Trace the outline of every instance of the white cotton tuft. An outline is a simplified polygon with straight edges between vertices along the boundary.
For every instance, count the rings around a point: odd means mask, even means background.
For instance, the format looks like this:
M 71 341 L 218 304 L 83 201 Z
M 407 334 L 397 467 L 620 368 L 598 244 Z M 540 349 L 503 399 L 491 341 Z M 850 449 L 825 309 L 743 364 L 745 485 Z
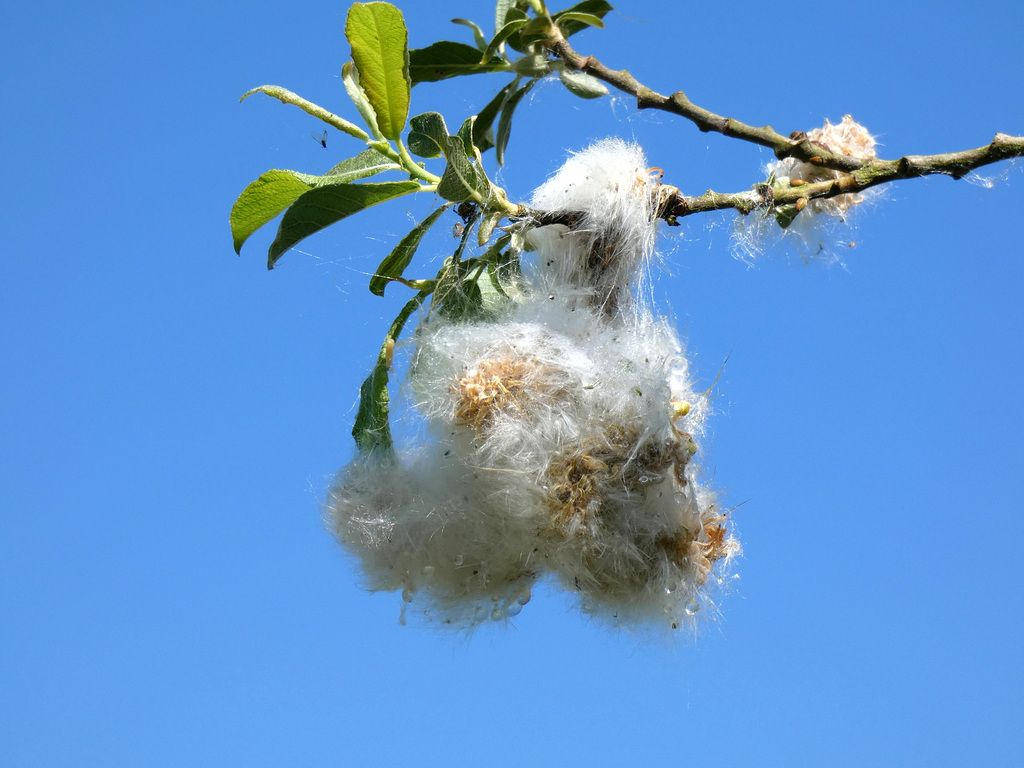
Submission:
M 460 627 L 510 619 L 530 600 L 532 586 L 541 578 L 575 595 L 581 610 L 616 624 L 678 626 L 692 622 L 701 605 L 710 606 L 709 587 L 723 580 L 711 577 L 739 551 L 711 490 L 702 484 L 694 459 L 707 410 L 707 392 L 697 392 L 673 325 L 634 297 L 637 278 L 654 252 L 657 190 L 639 147 L 608 139 L 575 156 L 534 194 L 533 207 L 564 222 L 529 231 L 538 255 L 524 276 L 527 286 L 520 300 L 492 320 L 459 323 L 439 314 L 427 315 L 416 330 L 408 384 L 415 409 L 428 426 L 423 441 L 392 456 L 370 452 L 341 471 L 328 499 L 329 525 L 343 545 L 359 558 L 368 589 L 402 592 L 404 621 L 408 605 L 433 622 Z
M 638 273 L 639 266 L 652 255 L 655 243 L 659 186 L 639 146 L 612 138 L 598 142 L 585 151 L 572 156 L 556 174 L 535 191 L 531 203 L 533 208 L 552 214 L 566 216 L 567 224 L 537 228 L 530 233 L 530 239 L 549 259 L 540 266 L 541 272 L 560 282 L 592 291 L 607 313 L 613 314 Z
M 865 127 L 855 122 L 850 115 L 845 115 L 837 126 L 826 119 L 824 127 L 808 131 L 807 136 L 810 141 L 820 145 L 832 152 L 859 160 L 869 160 L 876 157 L 876 141 Z M 769 166 L 768 171 L 774 173 L 777 179 L 797 180 L 811 183 L 839 178 L 842 172 L 790 158 L 786 158 Z M 840 218 L 853 206 L 863 202 L 863 195 L 849 193 L 826 199 L 811 200 L 804 210 L 829 215 Z
M 768 212 L 755 210 L 751 214 L 737 218 L 734 234 L 735 249 L 743 258 L 751 260 L 769 248 L 772 242 L 781 236 L 793 245 L 807 262 L 811 258 L 831 255 L 829 244 L 835 237 L 838 226 L 846 224 L 849 211 L 866 200 L 874 191 L 863 193 L 847 193 L 830 198 L 805 201 L 794 217 L 787 221 L 787 226 L 782 230 L 775 217 Z M 824 126 L 807 132 L 808 139 L 834 153 L 865 161 L 876 158 L 876 141 L 866 128 L 853 120 L 850 115 L 845 115 L 839 124 L 832 124 L 827 118 Z M 791 157 L 768 164 L 765 169 L 766 174 L 778 183 L 812 183 L 841 178 L 843 172 L 801 161 Z

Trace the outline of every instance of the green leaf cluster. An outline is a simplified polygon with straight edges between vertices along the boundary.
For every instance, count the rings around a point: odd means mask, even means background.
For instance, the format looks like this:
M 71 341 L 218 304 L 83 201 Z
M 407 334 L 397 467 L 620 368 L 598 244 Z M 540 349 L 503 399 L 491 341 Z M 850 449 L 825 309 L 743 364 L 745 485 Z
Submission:
M 495 147 L 498 164 L 504 164 L 515 109 L 538 80 L 556 73 L 569 92 L 581 98 L 594 98 L 608 94 L 607 87 L 591 75 L 565 68 L 562 61 L 549 57 L 545 43 L 560 36 L 567 38 L 589 27 L 604 28 L 603 18 L 614 8 L 604 0 L 586 0 L 564 10 L 549 15 L 544 4 L 535 0 L 498 0 L 495 19 L 495 31 L 489 40 L 476 23 L 463 19 L 452 19 L 453 23 L 468 27 L 473 33 L 474 45 L 451 41 L 439 41 L 425 48 L 410 50 L 410 74 L 413 85 L 461 76 L 500 72 L 512 73 L 515 77 L 478 113 L 474 130 L 474 143 L 482 152 Z
M 571 94 L 590 99 L 608 92 L 597 79 L 565 68 L 548 54 L 548 43 L 592 27 L 603 27 L 603 18 L 613 7 L 604 0 L 586 0 L 560 12 L 549 13 L 543 0 L 497 0 L 493 35 L 487 35 L 475 22 L 455 18 L 453 22 L 470 30 L 473 45 L 445 40 L 411 52 L 402 12 L 388 2 L 357 2 L 349 9 L 344 30 L 352 58 L 342 66 L 342 82 L 364 128 L 280 86 L 264 85 L 243 94 L 241 101 L 258 92 L 294 106 L 364 144 L 363 150 L 319 175 L 279 169 L 267 171 L 246 187 L 231 209 L 230 225 L 237 254 L 253 233 L 280 216 L 277 234 L 269 248 L 267 264 L 271 270 L 284 253 L 312 234 L 375 205 L 418 192 L 431 193 L 445 201 L 412 228 L 380 264 L 368 283 L 371 292 L 382 297 L 389 282 L 399 282 L 417 291 L 389 328 L 374 368 L 360 388 L 360 403 L 353 434 L 360 450 L 393 453 L 388 416 L 388 382 L 392 350 L 409 317 L 430 298 L 430 311 L 460 322 L 481 318 L 506 307 L 517 288 L 523 233 L 516 227 L 500 226 L 503 219 L 520 219 L 526 210 L 509 202 L 504 191 L 490 180 L 484 169 L 483 154 L 493 148 L 499 165 L 505 161 L 515 110 L 539 79 L 556 73 Z M 412 88 L 417 84 L 462 76 L 503 72 L 513 76 L 481 110 L 451 133 L 442 115 L 432 111 L 410 117 Z M 406 278 L 406 273 L 426 233 L 453 207 L 460 217 L 458 246 L 433 278 Z M 466 248 L 474 233 L 482 252 L 466 257 Z M 426 169 L 430 161 L 444 162 L 438 173 Z

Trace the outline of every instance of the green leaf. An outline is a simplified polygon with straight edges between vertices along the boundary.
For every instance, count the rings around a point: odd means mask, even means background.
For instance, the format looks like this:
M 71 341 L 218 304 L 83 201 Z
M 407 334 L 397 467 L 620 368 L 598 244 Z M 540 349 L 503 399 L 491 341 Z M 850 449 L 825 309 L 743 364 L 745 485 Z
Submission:
M 379 129 L 375 112 L 359 82 L 359 74 L 353 62 L 349 61 L 342 66 L 342 79 L 347 93 L 363 119 L 374 139 L 381 141 L 387 141 Z
M 448 162 L 437 188 L 437 194 L 447 200 L 455 202 L 479 201 L 490 196 L 490 183 L 485 174 L 461 151 L 462 141 L 456 137 L 451 137 L 449 146 L 451 150 L 446 156 Z
M 359 127 L 286 89 L 271 85 L 266 85 L 249 90 L 240 98 L 240 102 L 244 100 L 255 93 L 263 93 L 284 103 L 297 106 L 307 113 L 352 136 L 366 142 L 370 137 Z
M 499 164 L 504 165 L 504 155 L 510 137 L 513 113 L 517 105 L 538 80 L 530 80 L 526 85 L 509 96 L 502 108 L 499 120 L 496 147 L 496 154 Z
M 500 28 L 485 49 L 482 60 L 486 61 L 493 56 L 498 55 L 501 44 L 504 42 L 528 22 L 528 18 L 521 18 L 512 20 Z
M 570 12 L 566 12 L 559 17 L 558 21 L 562 24 L 569 24 L 569 22 L 578 22 L 582 28 L 589 26 L 603 29 L 605 25 L 600 17 L 591 14 Z
M 383 172 L 393 170 L 403 170 L 402 167 L 375 150 L 367 149 L 355 157 L 342 161 L 329 170 L 322 178 L 325 183 L 345 183 L 365 178 Z
M 478 229 L 478 244 L 483 247 L 490 239 L 496 226 L 504 216 L 503 212 L 497 211 L 488 215 L 481 220 Z
M 533 78 L 541 78 L 551 73 L 555 63 L 543 54 L 529 54 L 516 59 L 512 63 L 511 68 L 516 74 Z
M 524 11 L 517 7 L 512 7 L 506 13 L 503 24 L 499 31 L 509 24 L 515 23 L 516 26 L 505 39 L 509 46 L 520 53 L 526 53 L 526 45 L 520 33 L 527 22 L 532 21 L 531 17 Z
M 481 267 L 474 261 L 460 261 L 457 256 L 448 258 L 440 273 L 437 285 L 433 295 L 431 307 L 436 310 L 443 316 L 455 322 L 463 322 L 478 318 L 482 314 L 483 304 L 483 296 L 477 281 L 481 273 Z M 462 241 L 463 246 L 471 228 L 467 227 Z
M 567 89 L 576 96 L 586 99 L 597 98 L 608 94 L 608 88 L 597 78 L 585 73 L 575 70 L 571 70 L 563 67 L 559 72 L 560 80 Z
M 449 134 L 443 116 L 436 112 L 427 112 L 410 119 L 410 130 L 407 140 L 409 151 L 420 157 L 431 159 L 442 156 L 446 150 Z
M 459 18 L 451 19 L 452 23 L 463 25 L 471 29 L 473 33 L 476 46 L 481 52 L 487 48 L 487 41 L 482 31 L 479 26 L 470 20 Z
M 421 189 L 420 183 L 413 181 L 396 181 L 375 183 L 326 185 L 312 189 L 301 195 L 285 213 L 268 256 L 268 269 L 273 269 L 276 262 L 286 251 L 308 236 L 340 220 L 371 206 Z
M 408 138 L 409 150 L 421 157 L 434 158 L 443 155 L 448 162 L 437 188 L 437 193 L 444 199 L 455 202 L 471 200 L 477 202 L 490 196 L 490 183 L 482 169 L 466 156 L 471 152 L 475 152 L 468 134 L 462 137 L 450 135 L 442 116 L 434 111 L 413 117 L 410 121 L 410 132 Z
M 457 284 L 453 284 L 450 290 L 445 294 L 444 299 L 440 306 L 440 313 L 454 322 L 464 322 L 478 318 L 483 312 L 483 295 L 476 279 L 465 279 Z
M 553 19 L 565 37 L 569 37 L 590 26 L 604 27 L 602 20 L 607 13 L 613 10 L 613 6 L 604 0 L 585 0 L 569 8 L 554 14 Z M 597 17 L 598 23 L 593 23 L 593 17 Z
M 521 287 L 522 275 L 518 253 L 514 246 L 512 234 L 506 233 L 492 244 L 481 258 L 487 263 L 490 280 L 493 286 L 502 296 L 509 298 L 513 294 L 521 294 Z
M 497 0 L 495 19 L 495 31 L 497 32 L 501 30 L 507 22 L 507 15 L 509 11 L 515 7 L 515 0 Z
M 776 208 L 774 213 L 776 221 L 780 228 L 787 229 L 795 219 L 799 212 L 795 205 L 787 205 Z
M 456 135 L 463 141 L 465 152 L 468 156 L 474 155 L 474 145 L 473 141 L 474 127 L 476 120 L 476 116 L 471 116 L 464 121 Z
M 352 58 L 359 73 L 360 83 L 376 115 L 378 127 L 385 138 L 398 140 L 408 116 L 411 84 L 409 71 L 408 36 L 401 12 L 394 6 L 385 2 L 354 3 L 348 12 L 345 34 L 352 48 Z
M 495 146 L 495 140 L 492 128 L 495 119 L 509 94 L 518 86 L 518 78 L 500 90 L 497 94 L 477 115 L 473 128 L 473 143 L 482 153 Z
M 394 345 L 407 321 L 430 293 L 424 290 L 407 303 L 393 322 L 385 338 L 373 370 L 360 386 L 359 405 L 352 433 L 360 452 L 384 451 L 387 456 L 394 458 L 393 442 L 389 424 L 389 399 L 387 387 L 389 371 Z
M 376 295 L 383 296 L 387 284 L 393 280 L 402 276 L 412 259 L 425 234 L 443 213 L 449 208 L 451 204 L 445 204 L 434 211 L 407 234 L 387 257 L 379 265 L 369 284 L 370 291 Z
M 272 170 L 262 175 L 245 189 L 233 206 L 230 219 L 236 253 L 240 253 L 243 244 L 253 233 L 278 215 L 309 190 L 326 185 L 346 183 L 391 170 L 403 169 L 373 149 L 368 149 L 356 156 L 340 163 L 322 176 L 315 176 L 288 170 Z
M 551 35 L 552 29 L 551 19 L 542 16 L 530 19 L 528 23 L 522 26 L 509 40 L 509 44 L 518 51 L 526 53 L 530 44 L 539 41 L 548 39 Z
M 481 52 L 473 46 L 450 41 L 440 41 L 425 48 L 410 50 L 410 76 L 413 84 L 425 82 L 434 82 L 457 76 L 506 70 L 506 64 L 501 58 L 492 58 L 481 61 Z
M 299 197 L 314 186 L 300 174 L 285 170 L 272 170 L 263 174 L 256 180 L 248 185 L 233 205 L 230 216 L 230 222 L 236 253 L 240 254 L 241 249 L 246 240 L 258 229 L 281 213 Z

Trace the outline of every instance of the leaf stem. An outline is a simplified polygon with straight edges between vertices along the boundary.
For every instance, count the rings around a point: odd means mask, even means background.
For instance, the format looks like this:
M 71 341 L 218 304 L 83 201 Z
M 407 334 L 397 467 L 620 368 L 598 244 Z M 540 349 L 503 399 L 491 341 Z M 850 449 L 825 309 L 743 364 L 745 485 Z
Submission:
M 396 159 L 412 176 L 431 185 L 433 191 L 442 178 L 427 171 L 412 158 L 406 147 L 400 137 L 395 141 L 398 148 L 398 156 Z

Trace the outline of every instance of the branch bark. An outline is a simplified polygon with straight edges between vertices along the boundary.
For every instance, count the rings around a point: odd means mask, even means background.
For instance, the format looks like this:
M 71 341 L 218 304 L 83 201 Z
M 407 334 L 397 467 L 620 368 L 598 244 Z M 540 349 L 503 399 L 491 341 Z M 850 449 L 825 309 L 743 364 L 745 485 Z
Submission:
M 949 175 L 956 180 L 976 169 L 995 162 L 1024 156 L 1024 138 L 998 133 L 988 145 L 971 150 L 926 156 L 905 156 L 895 160 L 863 160 L 832 152 L 825 147 L 810 140 L 802 130 L 784 136 L 768 125 L 758 127 L 716 114 L 692 103 L 681 90 L 667 97 L 646 87 L 625 70 L 612 70 L 593 57 L 580 55 L 557 33 L 547 44 L 550 50 L 571 68 L 593 76 L 623 92 L 635 96 L 639 109 L 657 109 L 684 117 L 703 132 L 713 132 L 769 148 L 780 160 L 788 157 L 843 172 L 839 178 L 800 186 L 758 184 L 748 191 L 726 194 L 709 191 L 700 196 L 689 197 L 669 186 L 662 200 L 662 217 L 671 223 L 683 216 L 728 208 L 733 208 L 745 214 L 757 208 L 795 204 L 801 199 L 822 199 L 848 193 L 856 193 L 887 182 L 936 174 Z
M 836 179 L 793 186 L 783 179 L 771 187 L 766 184 L 755 185 L 751 190 L 728 194 L 717 193 L 710 190 L 697 197 L 686 196 L 673 187 L 663 196 L 662 217 L 670 220 L 692 214 L 732 208 L 744 214 L 768 206 L 778 207 L 798 204 L 800 199 L 825 199 L 848 193 L 857 193 L 878 185 L 899 180 L 937 174 L 947 175 L 957 179 L 978 168 L 1003 160 L 1024 156 L 1024 137 L 1014 137 L 998 133 L 989 145 L 965 151 L 925 156 L 905 156 L 896 160 L 876 159 L 861 163 L 861 167 Z

